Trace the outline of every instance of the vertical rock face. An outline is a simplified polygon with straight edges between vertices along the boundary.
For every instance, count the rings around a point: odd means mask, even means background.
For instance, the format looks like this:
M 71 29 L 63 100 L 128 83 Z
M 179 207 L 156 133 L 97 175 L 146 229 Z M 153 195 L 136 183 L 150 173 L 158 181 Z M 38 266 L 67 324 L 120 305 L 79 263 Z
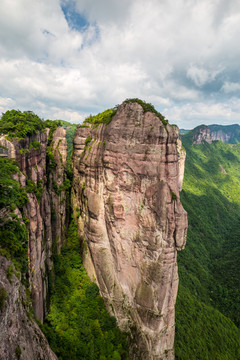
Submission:
M 220 130 L 218 131 L 211 131 L 211 133 L 212 141 L 221 140 L 223 142 L 224 142 L 228 143 L 230 139 L 232 134 L 230 133 L 225 133 L 224 131 Z
M 0 315 L 0 360 L 15 360 L 19 359 L 30 360 L 36 359 L 41 360 L 57 360 L 57 358 L 50 348 L 45 337 L 36 323 L 32 318 L 30 314 L 29 301 L 26 296 L 26 290 L 17 276 L 12 263 L 0 255 L 0 286 L 1 300 Z M 9 276 L 9 267 L 11 270 L 11 276 Z M 5 294 L 4 299 L 3 298 L 3 293 Z
M 37 319 L 43 321 L 46 312 L 49 280 L 51 278 L 52 266 L 52 254 L 54 248 L 59 251 L 64 240 L 65 236 L 66 214 L 66 194 L 64 183 L 66 176 L 66 164 L 67 144 L 65 136 L 67 132 L 62 128 L 58 128 L 54 133 L 50 148 L 48 150 L 52 157 L 52 163 L 47 163 L 47 150 L 49 131 L 38 133 L 20 140 L 14 140 L 11 142 L 2 137 L 0 142 L 4 147 L 8 149 L 8 156 L 16 159 L 20 168 L 20 174 L 16 174 L 16 178 L 27 191 L 28 201 L 24 207 L 22 214 L 28 222 L 27 227 L 29 240 L 28 247 L 29 269 L 29 281 L 31 289 L 34 309 Z
M 215 139 L 212 138 L 211 132 L 209 127 L 205 125 L 202 125 L 194 129 L 193 140 L 193 144 L 203 144 L 204 140 L 205 141 L 209 143 L 213 143 L 211 142 Z
M 149 112 L 145 113 L 139 103 L 122 103 L 109 126 L 101 124 L 98 128 L 78 127 L 74 141 L 73 168 L 74 172 L 72 201 L 83 243 L 85 265 L 90 276 L 97 282 L 108 309 L 116 318 L 121 330 L 130 332 L 132 339 L 130 359 L 157 360 L 174 358 L 174 335 L 175 331 L 174 310 L 178 284 L 176 253 L 185 246 L 187 226 L 187 215 L 180 202 L 179 195 L 179 156 L 177 150 L 178 128 L 170 125 L 164 126 L 158 117 Z
M 186 153 L 185 149 L 182 146 L 182 142 L 178 137 L 177 143 L 178 161 L 178 170 L 179 168 L 178 175 L 178 183 L 179 191 L 183 190 L 182 189 L 183 182 L 184 176 L 185 165 Z

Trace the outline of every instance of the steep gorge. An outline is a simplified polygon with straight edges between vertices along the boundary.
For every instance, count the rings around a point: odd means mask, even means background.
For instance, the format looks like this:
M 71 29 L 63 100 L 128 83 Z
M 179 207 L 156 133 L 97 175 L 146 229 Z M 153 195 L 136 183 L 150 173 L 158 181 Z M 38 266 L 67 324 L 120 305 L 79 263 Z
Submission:
M 73 165 L 73 183 L 72 206 L 83 244 L 83 261 L 89 275 L 98 285 L 109 312 L 114 315 L 121 330 L 131 332 L 130 359 L 174 359 L 174 310 L 178 285 L 177 262 L 177 251 L 185 246 L 187 226 L 187 215 L 180 202 L 179 191 L 181 187 L 182 169 L 184 156 L 178 143 L 178 128 L 164 123 L 153 113 L 145 112 L 140 104 L 124 102 L 118 109 L 109 125 L 102 124 L 98 126 L 87 123 L 77 129 L 74 140 Z
M 72 235 L 73 243 L 66 246 L 64 251 L 69 254 L 66 264 L 71 260 L 71 251 L 75 251 L 73 273 L 80 270 L 79 259 L 76 254 L 79 235 L 84 266 L 91 280 L 97 283 L 109 313 L 114 316 L 120 329 L 129 334 L 131 360 L 143 359 L 147 360 L 174 359 L 175 305 L 178 286 L 177 251 L 185 247 L 187 226 L 187 215 L 181 204 L 179 194 L 183 182 L 185 153 L 178 138 L 178 127 L 167 124 L 161 114 L 144 109 L 143 103 L 125 101 L 113 114 L 111 121 L 95 124 L 90 121 L 79 126 L 75 134 L 72 161 L 73 178 L 71 199 L 73 216 L 77 224 L 78 234 Z M 12 222 L 16 216 L 27 230 L 28 266 L 25 284 L 28 288 L 27 292 L 19 280 L 19 275 L 10 260 L 0 257 L 2 270 L 0 282 L 1 299 L 0 320 L 0 359 L 52 359 L 56 358 L 31 314 L 31 301 L 37 319 L 42 323 L 49 311 L 51 291 L 56 292 L 55 269 L 64 269 L 65 261 L 60 255 L 54 271 L 53 257 L 60 254 L 66 238 L 70 212 L 69 197 L 70 180 L 67 176 L 67 153 L 66 130 L 61 127 L 38 131 L 21 139 L 8 139 L 5 135 L 0 138 L 3 153 L 18 162 L 19 170 L 14 176 L 26 197 L 23 207 L 14 209 L 15 215 L 8 215 Z M 86 291 L 96 297 L 96 288 L 87 279 Z M 63 280 L 67 292 L 71 288 L 66 276 Z M 114 352 L 114 358 L 119 359 L 120 350 Z M 93 334 L 98 324 L 97 319 L 93 324 Z M 63 261 L 62 268 L 58 261 Z M 110 324 L 113 320 L 105 320 Z

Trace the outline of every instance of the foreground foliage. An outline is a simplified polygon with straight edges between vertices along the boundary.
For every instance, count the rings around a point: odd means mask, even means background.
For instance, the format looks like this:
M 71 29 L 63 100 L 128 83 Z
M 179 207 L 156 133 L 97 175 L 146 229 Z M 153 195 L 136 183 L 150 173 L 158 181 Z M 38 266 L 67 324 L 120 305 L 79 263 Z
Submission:
M 240 268 L 239 264 L 240 246 L 240 180 L 239 176 L 240 152 L 240 145 L 230 145 L 218 141 L 211 144 L 196 145 L 192 146 L 191 139 L 191 132 L 183 136 L 183 143 L 187 153 L 184 182 L 181 197 L 182 204 L 188 213 L 189 226 L 187 244 L 186 249 L 178 254 L 178 260 L 180 283 L 178 298 L 176 306 L 176 337 L 175 346 L 177 359 L 227 359 L 236 360 L 240 358 L 240 333 L 238 327 L 240 323 Z
M 55 284 L 51 299 L 50 312 L 42 328 L 49 341 L 51 347 L 57 355 L 59 359 L 66 360 L 84 359 L 87 360 L 97 359 L 102 360 L 115 360 L 128 359 L 126 343 L 126 336 L 117 328 L 115 319 L 109 316 L 99 293 L 98 286 L 90 281 L 82 264 L 80 253 L 80 244 L 76 224 L 72 221 L 69 228 L 67 243 L 63 248 L 60 256 L 55 256 Z
M 19 183 L 11 177 L 19 172 L 19 168 L 16 162 L 11 159 L 5 158 L 0 158 L 0 230 L 0 254 L 12 260 L 18 270 L 22 271 L 24 275 L 27 271 L 27 246 L 28 242 L 26 226 L 18 217 L 14 212 L 17 207 L 21 209 L 27 201 L 27 195 L 24 189 L 20 187 Z
M 3 114 L 0 120 L 0 134 L 8 135 L 7 136 L 10 141 L 14 138 L 21 139 L 31 135 L 37 134 L 37 131 L 42 131 L 46 128 L 50 128 L 50 139 L 51 136 L 58 126 L 62 126 L 61 125 L 60 121 L 56 120 L 47 120 L 45 121 L 41 119 L 35 114 L 31 111 L 27 111 L 21 112 L 20 110 L 16 110 L 12 109 L 14 110 L 9 110 Z
M 40 119 L 37 115 L 30 111 L 26 111 L 22 112 L 18 110 L 10 110 L 3 114 L 0 120 L 0 133 L 7 134 L 9 139 L 15 138 L 24 138 L 29 135 L 36 134 L 38 130 L 44 130 L 44 121 Z

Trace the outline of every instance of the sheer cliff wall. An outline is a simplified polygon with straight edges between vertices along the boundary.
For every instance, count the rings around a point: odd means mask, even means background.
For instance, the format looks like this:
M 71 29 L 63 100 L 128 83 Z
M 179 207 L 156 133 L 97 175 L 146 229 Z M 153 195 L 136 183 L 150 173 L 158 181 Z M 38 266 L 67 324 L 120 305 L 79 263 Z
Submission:
M 28 251 L 29 263 L 29 275 L 34 308 L 36 316 L 40 321 L 43 321 L 46 311 L 49 281 L 52 270 L 52 256 L 53 250 L 60 250 L 62 242 L 65 237 L 66 209 L 66 195 L 65 191 L 58 191 L 61 185 L 63 185 L 65 178 L 67 146 L 65 136 L 66 131 L 62 128 L 59 128 L 54 132 L 51 144 L 47 149 L 49 130 L 37 134 L 18 141 L 13 141 L 15 152 L 15 158 L 19 164 L 21 173 L 16 176 L 24 188 L 28 187 L 28 201 L 23 210 L 23 214 L 29 221 L 27 226 L 29 237 Z M 32 192 L 30 187 L 32 181 L 39 190 L 39 194 Z M 38 149 L 30 148 L 34 140 L 40 144 Z M 24 153 L 24 149 L 30 150 Z
M 187 215 L 180 202 L 179 193 L 183 176 L 184 157 L 178 137 L 178 130 L 177 126 L 164 125 L 157 116 L 149 112 L 145 112 L 139 103 L 124 103 L 119 106 L 116 114 L 109 125 L 102 124 L 98 126 L 78 127 L 74 141 L 72 206 L 82 240 L 84 264 L 91 278 L 97 282 L 109 312 L 115 316 L 121 330 L 129 332 L 131 340 L 130 353 L 131 359 L 157 360 L 164 359 L 174 359 L 174 337 L 175 329 L 174 310 L 178 286 L 177 259 L 177 251 L 185 247 L 187 227 Z
M 13 158 L 18 162 L 20 170 L 14 177 L 21 185 L 27 194 L 27 200 L 22 210 L 16 209 L 15 213 L 26 225 L 28 236 L 28 270 L 27 279 L 36 318 L 42 322 L 47 312 L 51 279 L 54 275 L 52 255 L 60 250 L 65 238 L 67 223 L 67 204 L 66 161 L 67 152 L 66 131 L 62 128 L 57 128 L 49 140 L 49 129 L 19 140 L 13 139 L 10 143 L 5 136 L 0 138 L 0 145 L 5 147 L 8 157 Z M 0 313 L 0 359 L 18 359 L 21 350 L 21 359 L 56 359 L 40 329 L 29 315 L 30 304 L 26 305 L 26 290 L 15 275 L 10 279 L 7 273 L 9 266 L 14 269 L 14 265 L 1 256 L 0 261 L 1 274 L 0 285 L 6 292 L 6 298 L 3 309 Z

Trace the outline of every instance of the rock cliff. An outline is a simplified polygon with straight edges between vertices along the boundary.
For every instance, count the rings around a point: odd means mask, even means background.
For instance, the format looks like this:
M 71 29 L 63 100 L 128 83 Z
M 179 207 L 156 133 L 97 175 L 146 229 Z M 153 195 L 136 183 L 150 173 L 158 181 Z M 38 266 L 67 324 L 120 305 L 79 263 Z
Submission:
M 150 112 L 145 112 L 139 103 L 125 103 L 119 106 L 116 114 L 109 125 L 102 124 L 98 126 L 78 127 L 74 141 L 73 166 L 74 175 L 73 179 L 72 206 L 82 240 L 84 263 L 91 278 L 97 282 L 109 312 L 115 316 L 121 330 L 129 332 L 132 339 L 130 353 L 131 359 L 146 360 L 174 359 L 174 336 L 175 330 L 174 309 L 178 286 L 177 259 L 177 251 L 185 247 L 187 224 L 187 215 L 180 202 L 179 190 L 183 176 L 183 155 L 180 146 L 177 152 L 178 127 L 163 124 L 157 116 Z
M 29 264 L 29 274 L 34 308 L 37 319 L 43 321 L 46 311 L 48 291 L 48 281 L 51 276 L 52 266 L 52 257 L 53 247 L 60 249 L 61 244 L 65 237 L 64 229 L 66 221 L 66 196 L 64 187 L 67 147 L 65 135 L 66 130 L 59 128 L 54 132 L 50 147 L 48 147 L 49 130 L 25 138 L 18 141 L 13 139 L 12 143 L 15 151 L 15 158 L 19 165 L 21 173 L 16 176 L 23 187 L 27 189 L 28 195 L 28 201 L 23 210 L 23 214 L 29 221 L 27 225 L 29 240 L 28 248 Z
M 202 125 L 195 128 L 192 133 L 193 133 L 193 141 L 192 139 L 193 144 L 202 144 L 205 142 L 212 143 L 213 140 L 210 129 L 209 127 L 205 125 Z
M 57 358 L 51 350 L 45 337 L 36 323 L 33 319 L 30 309 L 31 300 L 26 297 L 26 290 L 19 279 L 19 275 L 15 270 L 13 264 L 0 255 L 0 288 L 1 296 L 0 321 L 0 360 L 13 360 L 18 359 L 31 360 L 35 359 L 42 360 L 56 360 Z
M 26 225 L 28 236 L 28 270 L 27 279 L 36 318 L 42 322 L 46 314 L 53 271 L 52 255 L 60 250 L 65 238 L 65 229 L 67 225 L 67 201 L 68 183 L 66 175 L 66 160 L 67 152 L 66 131 L 62 128 L 57 128 L 52 135 L 47 129 L 42 132 L 38 131 L 36 135 L 32 135 L 20 140 L 14 139 L 10 142 L 4 135 L 0 139 L 0 145 L 4 146 L 5 153 L 3 155 L 16 159 L 20 169 L 19 173 L 13 176 L 19 182 L 26 193 L 27 200 L 22 210 L 16 209 L 15 213 Z M 24 359 L 56 359 L 55 355 L 51 351 L 46 340 L 35 322 L 27 320 L 26 308 L 20 304 L 24 296 L 24 288 L 14 275 L 12 281 L 7 281 L 6 262 L 1 258 L 1 279 L 2 285 L 6 292 L 8 301 L 2 317 L 2 327 L 1 331 L 3 338 L 1 338 L 2 345 L 0 355 L 0 359 L 17 359 L 14 348 L 18 342 Z
M 232 125 L 211 125 L 209 126 L 211 133 L 212 139 L 215 140 L 220 140 L 223 142 L 229 143 L 231 144 L 235 144 L 240 142 L 240 126 L 239 124 L 236 124 Z

